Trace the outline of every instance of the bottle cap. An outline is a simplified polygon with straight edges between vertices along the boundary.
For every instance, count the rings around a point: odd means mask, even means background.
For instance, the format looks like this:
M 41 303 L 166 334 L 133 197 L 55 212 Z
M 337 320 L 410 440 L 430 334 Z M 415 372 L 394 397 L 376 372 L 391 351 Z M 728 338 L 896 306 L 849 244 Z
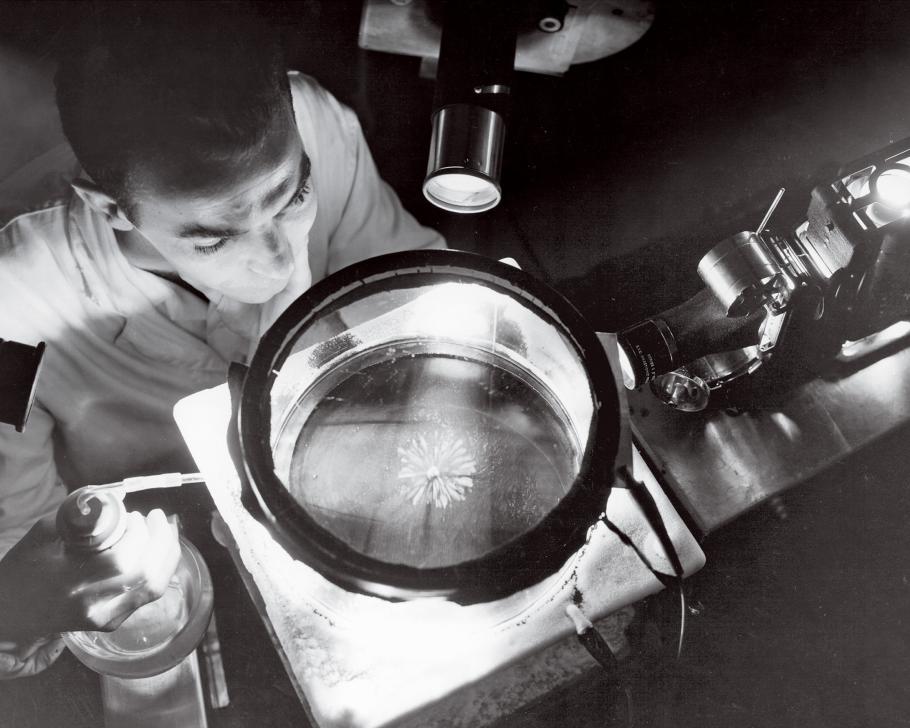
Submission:
M 69 548 L 82 551 L 97 552 L 108 548 L 118 541 L 125 531 L 127 521 L 125 508 L 121 500 L 114 494 L 107 492 L 88 493 L 82 488 L 70 494 L 59 507 L 56 522 L 58 533 Z

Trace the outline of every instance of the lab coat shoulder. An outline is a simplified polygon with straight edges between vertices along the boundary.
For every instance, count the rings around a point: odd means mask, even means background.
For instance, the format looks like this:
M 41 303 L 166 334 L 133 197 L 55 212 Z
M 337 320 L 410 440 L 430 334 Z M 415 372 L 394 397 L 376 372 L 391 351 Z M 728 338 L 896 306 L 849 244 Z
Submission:
M 2 179 L 0 183 L 0 227 L 23 213 L 54 207 L 70 195 L 70 183 L 81 173 L 81 168 L 70 146 L 65 142 L 61 142 Z
M 311 161 L 311 186 L 316 189 L 319 206 L 318 216 L 331 229 L 335 227 L 342 216 L 355 166 L 355 153 L 350 144 L 351 124 L 357 124 L 356 117 L 350 109 L 342 104 L 312 77 L 296 72 L 290 72 L 289 77 L 298 127 L 306 151 Z
M 308 76 L 292 72 L 290 76 L 295 108 L 302 137 L 313 166 L 312 177 L 319 204 L 318 223 L 326 227 L 327 243 L 325 273 L 330 273 L 362 259 L 394 251 L 445 246 L 445 241 L 439 233 L 418 223 L 414 217 L 404 209 L 394 190 L 381 178 L 368 147 L 356 114 Z M 317 278 L 323 271 L 313 270 Z
M 65 239 L 66 207 L 61 204 L 17 216 L 0 230 L 0 338 L 32 344 L 42 341 L 53 342 L 65 324 L 65 311 L 71 304 L 67 282 L 59 266 L 55 249 Z M 33 408 L 24 433 L 15 432 L 12 427 L 0 425 L 0 558 L 19 540 L 36 520 L 52 514 L 65 494 L 57 475 L 51 442 L 54 420 L 40 401 Z M 56 353 L 49 350 L 44 360 Z
M 67 311 L 74 313 L 73 306 L 77 302 L 61 264 L 66 255 L 67 205 L 62 201 L 51 206 L 16 216 L 0 230 L 0 338 L 30 342 L 53 337 Z

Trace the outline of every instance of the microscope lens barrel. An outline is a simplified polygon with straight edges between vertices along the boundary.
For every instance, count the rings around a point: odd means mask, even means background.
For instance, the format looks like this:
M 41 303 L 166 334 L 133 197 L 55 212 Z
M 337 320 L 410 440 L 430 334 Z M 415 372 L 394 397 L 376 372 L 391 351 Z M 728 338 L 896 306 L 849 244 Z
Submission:
M 663 319 L 655 318 L 646 320 L 622 330 L 617 335 L 621 371 L 625 388 L 634 389 L 662 374 L 672 370 L 679 365 L 677 345 L 674 335 Z
M 511 91 L 517 40 L 517 10 L 511 3 L 490 3 L 483 0 L 461 0 L 445 3 L 433 109 L 431 144 L 423 190 L 427 199 L 439 208 L 458 213 L 474 213 L 486 211 L 497 205 L 501 198 L 500 178 L 505 140 L 512 102 Z

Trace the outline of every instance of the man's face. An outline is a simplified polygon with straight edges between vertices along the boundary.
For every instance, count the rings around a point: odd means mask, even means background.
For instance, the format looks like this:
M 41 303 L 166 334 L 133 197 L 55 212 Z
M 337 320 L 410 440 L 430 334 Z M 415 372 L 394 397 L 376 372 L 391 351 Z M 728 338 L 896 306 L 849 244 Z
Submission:
M 309 187 L 310 163 L 289 110 L 285 118 L 276 119 L 259 148 L 233 158 L 213 161 L 160 160 L 142 167 L 138 175 L 131 221 L 139 232 L 172 266 L 185 281 L 205 291 L 218 291 L 229 298 L 246 303 L 263 303 L 285 288 L 296 266 L 291 245 L 307 236 L 317 213 L 315 193 Z

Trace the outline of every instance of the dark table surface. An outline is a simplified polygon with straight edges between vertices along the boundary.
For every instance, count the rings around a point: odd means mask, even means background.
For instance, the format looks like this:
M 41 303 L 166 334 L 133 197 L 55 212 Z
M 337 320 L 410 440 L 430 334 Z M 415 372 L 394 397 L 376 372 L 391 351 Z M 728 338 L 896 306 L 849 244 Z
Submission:
M 824 374 L 789 385 L 776 377 L 755 387 L 742 399 L 746 406 L 735 409 L 710 408 L 696 414 L 676 411 L 660 403 L 647 387 L 630 394 L 632 428 L 654 471 L 700 535 L 711 533 L 768 499 L 781 494 L 848 457 L 910 421 L 910 348 L 884 351 L 852 366 L 830 366 Z

